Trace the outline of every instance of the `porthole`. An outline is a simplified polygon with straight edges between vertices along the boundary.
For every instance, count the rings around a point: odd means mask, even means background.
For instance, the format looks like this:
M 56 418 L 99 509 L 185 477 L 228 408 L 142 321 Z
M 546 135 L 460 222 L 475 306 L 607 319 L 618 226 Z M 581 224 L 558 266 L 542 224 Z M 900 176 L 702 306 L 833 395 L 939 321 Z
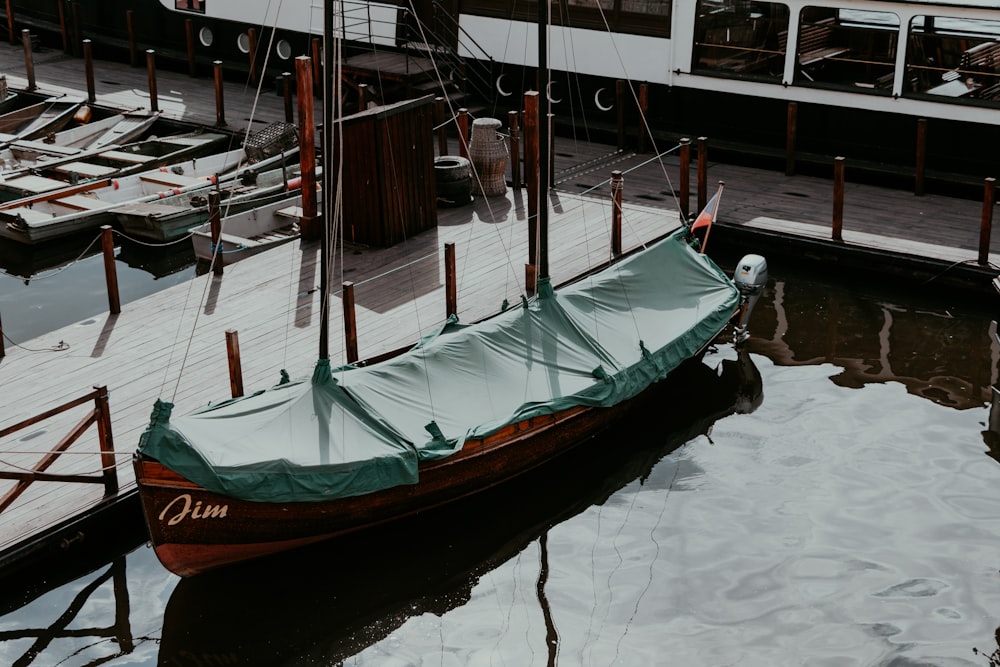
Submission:
M 276 46 L 276 52 L 279 57 L 283 60 L 287 60 L 291 57 L 292 53 L 292 46 L 288 41 L 284 40 L 279 40 Z
M 214 35 L 211 29 L 207 27 L 202 27 L 199 31 L 199 40 L 202 46 L 209 47 L 213 44 L 214 39 Z
M 237 39 L 237 46 L 240 51 L 245 54 L 250 53 L 250 39 L 248 33 L 241 33 Z

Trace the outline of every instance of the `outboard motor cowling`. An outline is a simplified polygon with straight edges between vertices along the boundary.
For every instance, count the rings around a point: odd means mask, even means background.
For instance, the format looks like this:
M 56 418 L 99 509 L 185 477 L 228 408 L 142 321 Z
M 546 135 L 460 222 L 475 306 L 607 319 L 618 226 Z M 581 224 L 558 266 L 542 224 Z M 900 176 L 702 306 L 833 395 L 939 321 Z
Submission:
M 735 343 L 741 343 L 749 338 L 747 325 L 752 310 L 767 283 L 768 277 L 767 263 L 764 257 L 754 254 L 747 254 L 738 263 L 734 275 L 734 282 L 741 295 L 739 315 L 734 334 Z

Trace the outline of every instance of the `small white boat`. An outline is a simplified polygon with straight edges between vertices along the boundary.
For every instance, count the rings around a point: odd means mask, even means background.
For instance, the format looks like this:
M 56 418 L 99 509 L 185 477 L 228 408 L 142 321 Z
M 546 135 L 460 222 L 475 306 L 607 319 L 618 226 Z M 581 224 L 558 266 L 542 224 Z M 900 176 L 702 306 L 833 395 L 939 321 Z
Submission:
M 302 215 L 301 193 L 257 208 L 226 216 L 221 219 L 221 232 L 218 249 L 224 264 L 230 264 L 299 238 L 300 234 L 299 221 Z M 211 223 L 205 223 L 191 231 L 191 238 L 196 258 L 201 261 L 211 262 L 216 251 L 212 238 Z
M 86 152 L 100 150 L 136 141 L 152 128 L 160 113 L 147 110 L 135 110 L 104 117 L 33 140 L 17 140 L 0 153 L 4 172 L 20 169 L 36 167 L 71 156 L 78 156 Z
M 49 98 L 35 104 L 8 112 L 0 115 L 0 144 L 7 144 L 22 139 L 34 139 L 62 129 L 67 125 L 82 105 L 84 100 L 77 97 L 60 96 Z

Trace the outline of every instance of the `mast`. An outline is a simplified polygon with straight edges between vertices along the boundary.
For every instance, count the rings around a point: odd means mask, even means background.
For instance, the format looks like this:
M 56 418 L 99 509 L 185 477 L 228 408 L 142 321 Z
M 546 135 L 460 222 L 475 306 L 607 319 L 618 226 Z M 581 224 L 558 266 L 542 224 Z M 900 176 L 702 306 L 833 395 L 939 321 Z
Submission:
M 538 219 L 538 279 L 545 279 L 549 278 L 548 253 L 548 225 L 549 149 L 549 115 L 551 103 L 549 98 L 550 78 L 547 55 L 548 47 L 547 42 L 550 13 L 550 0 L 538 0 L 538 85 L 542 100 L 539 110 L 538 128 L 539 144 L 538 193 L 539 200 L 537 209 Z
M 331 248 L 331 222 L 334 218 L 335 194 L 333 190 L 334 177 L 332 168 L 333 146 L 333 81 L 335 74 L 334 16 L 333 12 L 336 0 L 324 0 L 324 32 L 322 102 L 322 176 L 323 186 L 322 191 L 320 285 L 320 316 L 319 359 L 329 359 L 329 267 Z

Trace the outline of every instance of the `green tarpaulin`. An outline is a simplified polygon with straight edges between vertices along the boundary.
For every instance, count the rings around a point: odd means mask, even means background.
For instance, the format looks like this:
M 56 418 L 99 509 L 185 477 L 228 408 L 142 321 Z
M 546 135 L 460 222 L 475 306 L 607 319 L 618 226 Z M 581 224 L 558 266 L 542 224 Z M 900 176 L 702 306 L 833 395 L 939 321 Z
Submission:
M 700 350 L 725 326 L 740 298 L 734 285 L 709 259 L 688 247 L 682 229 L 658 244 L 555 293 L 543 284 L 539 296 L 484 322 L 469 326 L 450 323 L 402 356 L 369 367 L 332 369 L 321 360 L 311 377 L 203 409 L 186 417 L 170 418 L 170 404 L 158 403 L 139 450 L 207 489 L 253 501 L 311 501 L 363 494 L 387 487 L 417 482 L 417 461 L 445 457 L 460 449 L 466 439 L 484 436 L 521 419 L 581 405 L 609 407 L 634 396 Z

